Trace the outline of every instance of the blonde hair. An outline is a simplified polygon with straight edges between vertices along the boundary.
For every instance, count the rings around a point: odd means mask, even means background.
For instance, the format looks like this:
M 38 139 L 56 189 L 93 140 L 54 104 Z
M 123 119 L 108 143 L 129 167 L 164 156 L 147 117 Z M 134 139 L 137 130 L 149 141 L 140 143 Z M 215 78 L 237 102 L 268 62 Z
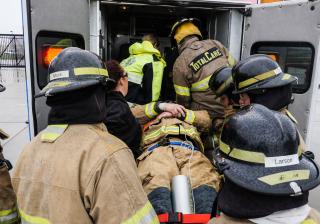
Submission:
M 142 37 L 142 41 L 147 41 L 151 42 L 154 47 L 157 48 L 160 46 L 160 42 L 158 36 L 152 33 L 148 33 L 150 34 L 147 34 Z

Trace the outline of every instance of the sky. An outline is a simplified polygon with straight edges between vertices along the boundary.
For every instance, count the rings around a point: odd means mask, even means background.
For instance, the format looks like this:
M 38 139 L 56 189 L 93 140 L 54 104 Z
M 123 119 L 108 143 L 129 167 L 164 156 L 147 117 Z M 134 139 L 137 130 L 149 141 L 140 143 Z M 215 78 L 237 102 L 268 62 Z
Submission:
M 22 0 L 0 0 L 0 34 L 10 34 L 11 32 L 15 34 L 23 34 L 22 23 L 22 22 L 21 1 Z

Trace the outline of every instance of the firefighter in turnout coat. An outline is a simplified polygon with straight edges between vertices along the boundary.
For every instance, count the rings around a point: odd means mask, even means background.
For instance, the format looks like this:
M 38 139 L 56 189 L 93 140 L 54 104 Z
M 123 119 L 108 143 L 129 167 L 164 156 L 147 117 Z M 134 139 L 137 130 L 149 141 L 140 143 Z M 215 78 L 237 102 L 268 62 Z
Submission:
M 286 115 L 298 126 L 298 123 L 294 116 L 287 109 L 289 104 L 292 103 L 292 85 L 297 82 L 297 78 L 289 74 L 283 72 L 278 63 L 271 59 L 269 56 L 261 54 L 256 54 L 240 61 L 234 66 L 232 72 L 235 89 L 232 93 L 239 95 L 239 105 L 243 107 L 254 103 L 263 105 L 270 109 L 278 111 Z M 305 152 L 306 145 L 300 133 L 298 132 L 300 137 L 301 149 Z
M 151 120 L 144 128 L 144 132 L 142 141 L 143 153 L 138 159 L 138 170 L 144 189 L 157 214 L 169 213 L 173 212 L 171 197 L 171 181 L 174 176 L 179 175 L 185 175 L 190 177 L 193 191 L 195 206 L 195 213 L 211 213 L 216 196 L 219 189 L 219 177 L 211 162 L 205 157 L 203 144 L 200 138 L 200 132 L 210 130 L 212 122 L 207 111 L 198 111 L 186 110 L 185 116 L 179 119 L 173 116 L 169 113 L 164 113 L 160 114 L 162 112 L 157 103 L 153 102 L 143 106 L 136 106 L 132 108 L 132 112 L 138 119 L 140 123 L 145 124 Z M 161 115 L 156 118 L 157 114 Z
M 49 83 L 38 96 L 47 95 L 47 103 L 51 108 L 48 119 L 49 124 L 46 129 L 39 133 L 23 151 L 16 165 L 13 176 L 13 183 L 19 206 L 19 212 L 23 223 L 108 223 L 113 224 L 124 223 L 133 224 L 158 223 L 157 217 L 143 190 L 132 154 L 127 146 L 119 139 L 108 133 L 106 126 L 102 123 L 106 115 L 105 96 L 107 87 L 109 82 L 108 73 L 99 57 L 93 53 L 77 48 L 66 48 L 55 57 L 49 67 Z
M 196 19 L 190 18 L 192 19 L 183 19 L 175 23 L 172 28 L 170 36 L 172 43 L 178 46 L 179 55 L 174 64 L 173 71 L 173 80 L 177 99 L 177 103 L 182 105 L 191 110 L 207 110 L 212 118 L 223 117 L 223 107 L 213 92 L 209 87 L 209 81 L 212 75 L 219 69 L 226 66 L 233 66 L 235 62 L 234 58 L 230 55 L 229 51 L 219 42 L 215 40 L 202 40 L 202 35 L 198 27 L 199 21 Z
M 221 135 L 220 146 L 221 157 L 217 157 L 217 162 L 224 176 L 224 181 L 222 189 L 219 193 L 218 200 L 218 207 L 221 212 L 220 217 L 212 219 L 209 223 L 216 224 L 278 224 L 282 223 L 299 224 L 320 224 L 320 214 L 308 205 L 309 191 L 318 186 L 320 182 L 319 166 L 315 163 L 313 153 L 299 150 L 301 144 L 297 130 L 294 123 L 285 115 L 279 112 L 271 110 L 259 104 L 253 104 L 246 107 L 231 117 L 225 124 Z
M 16 204 L 16 198 L 11 182 L 9 171 L 12 167 L 10 161 L 5 159 L 2 153 L 3 149 L 0 143 L 0 224 L 6 224 L 19 223 L 18 214 Z M 3 140 L 8 138 L 9 136 L 4 131 L 0 129 L 0 139 Z M 0 84 L 0 92 L 4 91 L 5 87 L 4 86 Z

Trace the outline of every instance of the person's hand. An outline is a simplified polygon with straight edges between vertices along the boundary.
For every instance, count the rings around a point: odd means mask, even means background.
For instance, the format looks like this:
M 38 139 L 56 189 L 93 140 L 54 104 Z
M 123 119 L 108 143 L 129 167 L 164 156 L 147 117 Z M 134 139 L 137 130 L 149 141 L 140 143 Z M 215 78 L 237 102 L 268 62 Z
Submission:
M 172 103 L 161 103 L 160 102 L 159 107 L 162 111 L 169 112 L 174 116 L 177 117 L 185 117 L 186 111 L 185 107 L 181 105 Z
M 157 116 L 157 119 L 160 120 L 163 118 L 167 118 L 174 117 L 170 112 L 163 112 Z

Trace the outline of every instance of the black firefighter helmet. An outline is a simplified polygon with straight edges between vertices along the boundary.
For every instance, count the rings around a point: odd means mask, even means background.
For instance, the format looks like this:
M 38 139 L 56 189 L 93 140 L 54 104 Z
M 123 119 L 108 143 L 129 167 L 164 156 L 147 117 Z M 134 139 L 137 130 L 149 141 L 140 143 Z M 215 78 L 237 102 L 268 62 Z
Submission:
M 260 54 L 249 56 L 249 57 L 239 62 L 234 66 L 233 71 L 233 78 L 235 85 L 235 89 L 234 93 L 237 94 L 251 91 L 256 90 L 266 89 L 284 86 L 292 83 L 297 81 L 297 78 L 289 74 L 283 73 L 277 62 L 276 62 L 266 55 Z
M 209 86 L 216 96 L 219 97 L 224 94 L 230 89 L 233 89 L 234 87 L 233 81 L 232 78 L 232 68 L 230 67 L 223 67 L 214 72 L 209 81 Z
M 89 51 L 74 47 L 69 47 L 60 52 L 52 61 L 49 66 L 48 71 L 48 83 L 35 97 L 46 96 L 53 96 L 57 94 L 81 89 L 100 84 L 107 86 L 107 82 L 111 82 L 114 80 L 109 79 L 108 72 L 106 69 L 105 65 L 102 61 L 99 56 Z
M 232 77 L 232 67 L 229 67 L 225 66 L 214 72 L 209 81 L 209 86 L 210 88 L 216 96 L 216 97 L 220 97 L 225 94 L 229 97 L 228 98 L 233 100 L 235 104 L 238 104 L 239 99 L 239 95 L 237 94 L 232 94 L 232 93 L 234 89 L 234 83 Z
M 223 172 L 227 178 L 237 185 L 247 190 L 263 194 L 276 195 L 298 195 L 314 188 L 320 184 L 319 167 L 308 153 L 303 153 L 300 146 L 299 136 L 296 128 L 293 122 L 286 116 L 279 112 L 273 111 L 259 104 L 252 104 L 233 116 L 226 122 L 222 131 L 220 145 L 220 152 L 226 167 Z

